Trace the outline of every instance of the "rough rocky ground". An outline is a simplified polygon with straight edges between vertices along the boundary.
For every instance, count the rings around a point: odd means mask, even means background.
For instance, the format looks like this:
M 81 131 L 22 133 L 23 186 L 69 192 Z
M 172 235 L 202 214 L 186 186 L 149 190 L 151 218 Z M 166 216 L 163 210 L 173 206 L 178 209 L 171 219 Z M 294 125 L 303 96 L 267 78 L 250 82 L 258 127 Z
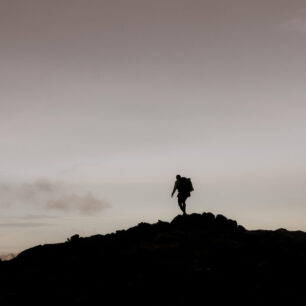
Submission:
M 154 224 L 141 223 L 129 229 L 106 235 L 99 235 L 83 238 L 76 235 L 61 244 L 42 245 L 26 250 L 10 261 L 0 261 L 0 306 L 28 304 L 33 305 L 163 305 L 225 305 L 232 303 L 239 305 L 276 305 L 280 303 L 288 305 L 306 305 L 306 233 L 300 231 L 292 232 L 282 229 L 271 231 L 266 230 L 248 231 L 234 221 L 220 215 L 215 216 L 211 213 L 175 217 L 170 223 L 160 221 Z

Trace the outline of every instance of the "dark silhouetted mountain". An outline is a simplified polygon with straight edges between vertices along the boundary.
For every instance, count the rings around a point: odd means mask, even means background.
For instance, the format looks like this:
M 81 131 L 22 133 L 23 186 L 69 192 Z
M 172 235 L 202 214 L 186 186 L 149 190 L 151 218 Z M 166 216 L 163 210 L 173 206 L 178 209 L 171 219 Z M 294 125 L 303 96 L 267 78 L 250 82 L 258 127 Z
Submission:
M 21 253 L 12 260 L 0 262 L 0 276 L 1 282 L 0 305 L 96 305 L 209 305 L 276 305 L 280 303 L 287 305 L 306 305 L 305 279 L 306 271 L 306 233 L 299 231 L 294 232 L 281 229 L 274 231 L 262 230 L 250 231 L 221 215 L 215 216 L 211 213 L 176 216 L 170 223 L 159 221 L 154 224 L 141 223 L 132 228 L 105 235 L 97 235 L 85 238 L 74 235 L 63 243 L 36 246 Z

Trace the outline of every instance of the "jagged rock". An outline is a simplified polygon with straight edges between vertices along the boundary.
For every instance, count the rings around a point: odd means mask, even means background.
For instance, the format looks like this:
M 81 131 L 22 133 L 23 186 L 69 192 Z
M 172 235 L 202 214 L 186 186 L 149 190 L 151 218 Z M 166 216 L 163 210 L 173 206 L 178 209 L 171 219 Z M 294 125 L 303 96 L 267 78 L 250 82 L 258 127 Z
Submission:
M 76 241 L 81 237 L 77 234 L 74 235 L 67 239 L 67 242 L 75 242 Z
M 238 225 L 237 228 L 238 231 L 242 233 L 246 231 L 246 230 L 242 225 Z

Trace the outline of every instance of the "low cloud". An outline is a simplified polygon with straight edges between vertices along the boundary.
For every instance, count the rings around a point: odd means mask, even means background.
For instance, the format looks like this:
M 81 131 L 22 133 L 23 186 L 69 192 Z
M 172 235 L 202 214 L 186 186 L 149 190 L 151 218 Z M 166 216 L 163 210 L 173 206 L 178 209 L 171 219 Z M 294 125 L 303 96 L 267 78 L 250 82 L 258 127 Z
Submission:
M 58 182 L 52 182 L 46 178 L 42 178 L 30 183 L 26 182 L 20 183 L 6 183 L 0 182 L 0 192 L 1 206 L 9 207 L 13 205 L 23 204 L 28 204 L 32 205 L 42 203 L 46 198 L 51 197 L 56 194 L 61 193 L 65 191 L 64 185 Z
M 48 209 L 52 209 L 69 212 L 70 211 L 77 211 L 86 214 L 91 214 L 100 211 L 110 206 L 107 202 L 102 200 L 95 197 L 90 192 L 82 196 L 74 194 L 64 195 L 57 199 L 48 201 L 47 206 Z
M 42 216 L 46 217 L 45 212 L 51 210 L 57 210 L 63 212 L 86 214 L 90 215 L 94 213 L 99 212 L 110 206 L 105 200 L 99 198 L 90 191 L 88 191 L 79 194 L 77 186 L 73 186 L 63 182 L 55 181 L 51 181 L 45 178 L 43 178 L 32 182 L 16 183 L 0 183 L 0 208 L 8 210 L 10 209 L 14 210 L 18 207 L 18 211 L 24 211 L 28 217 L 28 219 L 34 219 L 36 215 L 39 220 Z

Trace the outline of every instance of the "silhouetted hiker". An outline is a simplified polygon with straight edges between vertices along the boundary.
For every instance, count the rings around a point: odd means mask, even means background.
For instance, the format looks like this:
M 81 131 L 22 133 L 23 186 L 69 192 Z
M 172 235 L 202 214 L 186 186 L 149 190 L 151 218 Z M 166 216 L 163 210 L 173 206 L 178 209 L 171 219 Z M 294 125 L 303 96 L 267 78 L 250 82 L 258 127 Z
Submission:
M 176 176 L 176 180 L 171 196 L 172 198 L 176 190 L 178 190 L 178 195 L 177 193 L 178 200 L 178 204 L 184 215 L 186 215 L 186 199 L 192 194 L 190 194 L 194 189 L 190 178 L 180 177 L 182 176 L 178 175 Z

